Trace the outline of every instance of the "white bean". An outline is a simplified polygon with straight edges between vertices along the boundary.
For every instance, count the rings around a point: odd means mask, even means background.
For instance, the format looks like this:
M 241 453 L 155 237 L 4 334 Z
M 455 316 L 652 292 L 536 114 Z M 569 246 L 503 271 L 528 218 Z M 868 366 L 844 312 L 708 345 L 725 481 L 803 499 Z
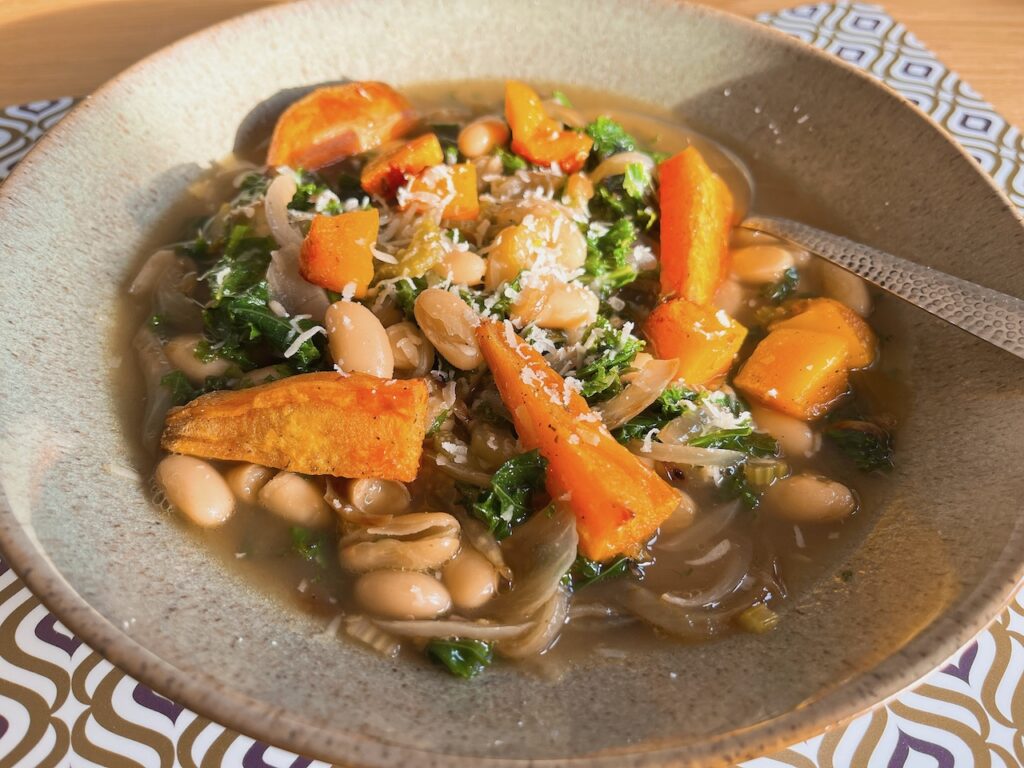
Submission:
M 508 141 L 510 134 L 509 129 L 503 119 L 491 116 L 486 116 L 477 119 L 465 126 L 460 132 L 458 138 L 458 148 L 460 153 L 468 158 L 474 158 L 489 154 L 497 147 L 503 145 Z
M 275 474 L 275 470 L 261 465 L 250 463 L 243 463 L 235 466 L 228 470 L 225 476 L 227 483 L 238 500 L 247 503 L 256 503 L 260 491 Z
M 343 371 L 364 373 L 382 378 L 391 379 L 394 369 L 394 359 L 386 330 L 378 318 L 367 308 L 360 303 L 342 300 L 331 305 L 326 312 L 325 323 L 331 354 L 335 362 Z
M 192 522 L 202 527 L 214 527 L 225 523 L 234 512 L 235 504 L 231 491 L 224 479 L 211 464 L 194 457 L 182 455 L 169 455 L 160 461 L 156 470 L 156 480 L 169 502 Z
M 794 257 L 786 248 L 773 245 L 754 245 L 731 251 L 732 265 L 731 270 L 733 277 L 743 283 L 757 285 L 779 282 L 786 270 L 794 267 Z
M 593 324 L 599 309 L 599 298 L 591 291 L 579 283 L 566 283 L 556 279 L 547 279 L 536 285 L 524 287 L 513 302 L 511 314 L 512 322 L 520 327 L 531 322 L 541 328 L 565 330 Z
M 858 276 L 838 266 L 823 261 L 820 263 L 822 283 L 825 294 L 847 306 L 862 317 L 866 317 L 872 313 L 872 299 L 866 282 Z
M 432 271 L 443 278 L 449 279 L 452 283 L 460 285 L 475 286 L 483 282 L 487 264 L 485 260 L 477 254 L 470 251 L 453 251 L 445 256 L 443 260 L 433 267 Z
M 458 296 L 439 288 L 427 288 L 417 297 L 414 307 L 414 315 L 421 330 L 434 347 L 450 364 L 461 370 L 473 370 L 482 363 L 483 357 L 476 339 L 475 330 L 480 321 L 475 312 Z
M 359 577 L 354 586 L 354 598 L 365 610 L 379 617 L 404 620 L 435 618 L 451 610 L 452 601 L 448 592 L 438 580 L 425 573 L 406 571 L 381 570 L 366 573 Z
M 444 565 L 442 572 L 443 581 L 448 590 L 455 608 L 461 611 L 478 609 L 495 595 L 498 585 L 498 576 L 494 567 L 484 556 L 474 549 L 464 546 L 457 556 Z
M 163 350 L 167 358 L 174 367 L 182 371 L 192 384 L 203 384 L 208 376 L 223 376 L 231 366 L 230 362 L 222 358 L 215 358 L 206 363 L 195 356 L 196 347 L 203 339 L 202 334 L 186 334 L 171 339 L 164 345 Z
M 817 475 L 809 474 L 797 474 L 778 480 L 763 493 L 761 507 L 768 513 L 785 520 L 796 523 L 836 522 L 857 511 L 858 503 L 853 491 L 842 484 Z
M 348 495 L 350 503 L 364 513 L 374 515 L 401 514 L 407 510 L 411 502 L 411 496 L 405 485 L 401 482 L 370 478 L 350 480 L 348 487 Z
M 777 440 L 786 455 L 794 457 L 811 457 L 820 450 L 822 439 L 820 434 L 808 423 L 774 410 L 751 403 L 750 410 L 757 428 L 768 433 Z
M 435 352 L 433 347 L 414 322 L 402 321 L 389 326 L 386 330 L 394 362 L 394 368 L 412 377 L 423 377 L 430 369 L 434 360 Z
M 267 482 L 258 493 L 258 501 L 265 509 L 289 522 L 302 526 L 315 528 L 328 526 L 333 519 L 330 508 L 325 501 L 323 489 L 317 484 L 300 475 L 289 472 L 280 472 Z

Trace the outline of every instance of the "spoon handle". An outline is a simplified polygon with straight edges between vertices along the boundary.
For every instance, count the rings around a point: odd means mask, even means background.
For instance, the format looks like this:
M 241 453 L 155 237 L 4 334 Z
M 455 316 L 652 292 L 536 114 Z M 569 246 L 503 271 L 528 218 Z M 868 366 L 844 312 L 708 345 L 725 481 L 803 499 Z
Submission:
M 787 219 L 765 216 L 751 216 L 740 225 L 744 228 L 763 232 L 801 247 L 863 278 L 869 282 L 951 324 L 1024 360 L 1024 300 L 976 284 L 824 231 Z

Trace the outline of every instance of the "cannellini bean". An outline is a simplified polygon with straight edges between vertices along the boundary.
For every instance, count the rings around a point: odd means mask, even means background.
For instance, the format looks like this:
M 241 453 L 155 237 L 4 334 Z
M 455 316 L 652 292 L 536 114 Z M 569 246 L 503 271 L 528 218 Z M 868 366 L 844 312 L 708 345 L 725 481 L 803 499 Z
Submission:
M 339 562 L 345 569 L 356 572 L 367 572 L 385 568 L 424 571 L 440 567 L 458 553 L 460 546 L 460 525 L 454 517 L 446 513 L 417 512 L 397 516 L 385 523 L 356 530 L 344 536 L 339 543 Z
M 474 549 L 464 546 L 459 554 L 443 566 L 442 576 L 455 608 L 461 611 L 475 610 L 483 605 L 496 593 L 498 584 L 498 575 L 493 565 L 481 554 Z
M 756 285 L 774 283 L 780 280 L 786 270 L 792 268 L 795 262 L 792 253 L 783 247 L 771 245 L 753 245 L 732 251 L 732 276 L 743 283 Z
M 599 298 L 591 291 L 579 283 L 566 283 L 549 277 L 536 285 L 524 287 L 513 302 L 511 310 L 511 321 L 519 327 L 532 323 L 542 328 L 564 330 L 592 324 L 596 318 L 599 308 Z
M 156 470 L 156 480 L 169 502 L 192 522 L 202 527 L 214 527 L 225 523 L 234 512 L 235 504 L 231 491 L 224 479 L 211 464 L 193 457 L 181 455 L 169 455 L 160 461 Z
M 469 452 L 482 468 L 493 471 L 518 452 L 516 439 L 511 432 L 486 422 L 481 422 L 473 428 L 470 441 Z
M 481 364 L 483 359 L 475 334 L 479 319 L 474 311 L 456 295 L 439 288 L 427 288 L 417 297 L 414 307 L 415 318 L 421 330 L 434 347 L 450 364 L 461 370 L 473 370 Z
M 768 433 L 777 440 L 786 455 L 794 457 L 811 457 L 820 450 L 822 439 L 820 434 L 809 423 L 759 405 L 751 404 L 750 411 L 758 428 Z
M 164 353 L 173 366 L 182 371 L 192 384 L 203 384 L 208 376 L 223 376 L 231 366 L 230 362 L 222 358 L 216 358 L 208 362 L 204 362 L 195 356 L 196 347 L 203 339 L 202 334 L 186 334 L 171 339 L 164 346 Z
M 330 305 L 325 316 L 325 323 L 331 354 L 335 362 L 343 371 L 364 373 L 382 378 L 392 378 L 394 369 L 394 360 L 387 332 L 378 318 L 367 308 L 360 303 L 342 300 Z
M 477 119 L 465 126 L 460 132 L 458 138 L 458 148 L 460 153 L 468 158 L 476 158 L 488 154 L 497 147 L 503 145 L 508 141 L 510 134 L 508 126 L 502 119 L 492 116 L 486 116 Z
M 858 503 L 853 491 L 842 484 L 817 475 L 809 474 L 797 474 L 778 480 L 763 493 L 760 506 L 768 513 L 782 519 L 796 523 L 836 522 L 857 511 Z
M 442 261 L 433 267 L 432 271 L 440 277 L 450 279 L 453 284 L 472 286 L 478 285 L 483 282 L 487 264 L 485 260 L 477 254 L 470 251 L 455 251 L 446 255 Z
M 289 472 L 280 472 L 267 482 L 259 491 L 257 497 L 260 504 L 270 512 L 294 524 L 312 528 L 325 527 L 331 523 L 332 519 L 331 511 L 324 498 L 323 489 L 316 483 L 300 475 Z
M 431 369 L 435 355 L 434 348 L 422 333 L 415 323 L 404 321 L 390 326 L 385 330 L 391 347 L 394 364 L 394 368 L 412 377 L 422 377 Z
M 416 572 L 388 570 L 381 570 L 364 574 L 355 582 L 354 595 L 359 605 L 372 614 L 383 618 L 411 620 L 416 619 L 433 619 L 446 613 L 451 609 L 452 601 L 447 590 L 438 580 L 427 574 Z
M 653 173 L 655 166 L 653 158 L 645 153 L 630 151 L 618 153 L 609 157 L 600 163 L 590 175 L 591 183 L 596 185 L 606 178 L 625 174 L 627 167 L 632 164 L 641 164 L 649 173 Z
M 858 276 L 836 265 L 822 261 L 820 264 L 823 289 L 827 295 L 845 305 L 862 317 L 866 317 L 872 313 L 872 299 L 866 282 Z
M 234 495 L 239 501 L 252 504 L 257 502 L 258 494 L 275 473 L 275 469 L 252 463 L 245 463 L 234 466 L 226 472 L 225 478 Z
M 406 486 L 401 482 L 370 478 L 350 480 L 348 487 L 348 497 L 351 504 L 364 513 L 374 515 L 388 515 L 401 514 L 407 510 L 411 502 L 411 496 Z

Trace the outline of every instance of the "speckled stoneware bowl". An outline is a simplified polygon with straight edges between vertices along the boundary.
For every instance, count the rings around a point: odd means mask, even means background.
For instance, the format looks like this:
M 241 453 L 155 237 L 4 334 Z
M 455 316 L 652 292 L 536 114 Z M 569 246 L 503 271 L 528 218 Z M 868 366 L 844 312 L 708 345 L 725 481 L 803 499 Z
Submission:
M 47 136 L 0 191 L 0 262 L 3 266 L 0 386 L 0 538 L 5 556 L 51 609 L 83 639 L 156 690 L 254 737 L 347 765 L 411 767 L 524 765 L 646 766 L 720 763 L 774 749 L 836 723 L 892 695 L 940 663 L 996 616 L 1024 568 L 1023 473 L 1024 363 L 889 300 L 908 350 L 903 365 L 913 396 L 887 498 L 860 542 L 834 568 L 857 574 L 851 582 L 829 577 L 788 604 L 778 630 L 766 636 L 735 636 L 712 645 L 640 652 L 625 660 L 590 657 L 553 682 L 504 665 L 468 684 L 420 666 L 401 666 L 320 633 L 321 625 L 250 589 L 209 558 L 182 526 L 151 508 L 143 487 L 104 468 L 132 462 L 112 382 L 125 361 L 111 347 L 117 299 L 138 258 L 205 161 L 231 150 L 237 127 L 260 102 L 296 86 L 347 77 L 405 84 L 423 80 L 513 76 L 598 87 L 668 106 L 748 160 L 762 188 L 774 187 L 775 213 L 800 215 L 887 250 L 1017 295 L 1024 294 L 1024 228 L 978 167 L 926 118 L 890 92 L 837 61 L 748 21 L 677 3 L 598 0 L 527 4 L 488 0 L 358 0 L 290 5 L 243 17 L 185 40 L 134 67 L 89 99 Z

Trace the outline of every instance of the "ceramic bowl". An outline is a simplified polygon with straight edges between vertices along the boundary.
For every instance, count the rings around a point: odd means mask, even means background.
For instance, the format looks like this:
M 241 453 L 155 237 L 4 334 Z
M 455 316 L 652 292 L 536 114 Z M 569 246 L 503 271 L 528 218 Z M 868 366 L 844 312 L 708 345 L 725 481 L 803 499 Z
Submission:
M 136 65 L 88 99 L 48 135 L 0 190 L 0 307 L 0 394 L 0 542 L 10 563 L 69 628 L 127 672 L 204 715 L 279 746 L 348 765 L 413 767 L 524 765 L 648 766 L 722 763 L 780 747 L 842 720 L 894 694 L 945 660 L 995 616 L 1021 577 L 1024 564 L 1024 472 L 1020 471 L 1024 410 L 1024 363 L 890 299 L 884 303 L 900 329 L 912 405 L 898 447 L 898 466 L 862 540 L 834 565 L 855 579 L 825 578 L 787 604 L 778 630 L 765 636 L 738 635 L 710 645 L 639 651 L 627 660 L 588 657 L 553 681 L 503 665 L 469 684 L 421 666 L 400 665 L 322 634 L 322 624 L 251 590 L 207 555 L 185 528 L 151 508 L 143 484 L 111 469 L 133 464 L 114 381 L 131 362 L 113 349 L 119 296 L 143 249 L 165 236 L 172 208 L 205 162 L 231 150 L 240 123 L 271 114 L 293 87 L 347 77 L 383 80 L 401 86 L 415 81 L 507 76 L 604 88 L 670 108 L 746 160 L 774 203 L 761 212 L 791 215 L 992 287 L 1024 295 L 1024 230 L 1010 207 L 972 160 L 919 112 L 877 83 L 821 53 L 754 23 L 693 6 L 657 1 L 572 0 L 551 4 L 474 0 L 355 0 L 287 5 L 240 18 L 193 36 Z

